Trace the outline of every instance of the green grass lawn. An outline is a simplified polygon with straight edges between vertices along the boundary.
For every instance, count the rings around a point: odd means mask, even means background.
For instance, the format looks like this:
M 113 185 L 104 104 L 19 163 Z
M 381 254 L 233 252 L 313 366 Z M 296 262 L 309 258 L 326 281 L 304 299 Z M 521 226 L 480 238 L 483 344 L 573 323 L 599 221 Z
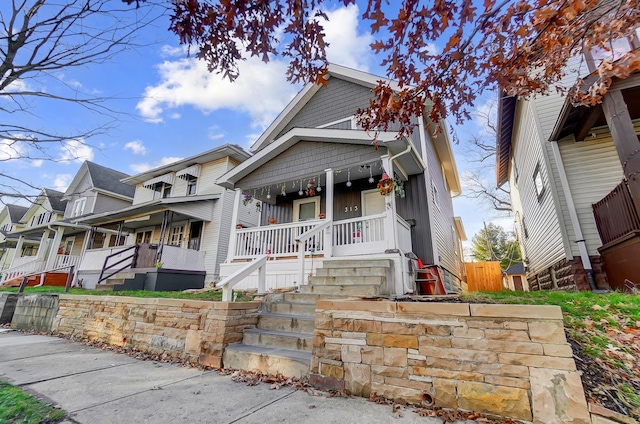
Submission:
M 98 295 L 125 296 L 151 298 L 169 298 L 184 299 L 201 300 L 220 301 L 222 296 L 221 292 L 185 293 L 178 291 L 165 291 L 167 292 L 141 290 L 137 291 L 102 291 L 73 288 L 69 290 L 69 294 Z M 39 287 L 26 287 L 24 293 L 46 293 L 59 294 L 64 293 L 64 287 L 54 286 L 43 286 Z M 8 288 L 0 290 L 0 292 L 18 292 L 18 288 Z M 237 301 L 242 301 L 251 300 L 249 297 L 242 297 L 239 293 Z
M 66 413 L 62 410 L 53 408 L 18 388 L 0 380 L 0 423 L 23 424 L 30 424 L 53 423 L 62 421 Z

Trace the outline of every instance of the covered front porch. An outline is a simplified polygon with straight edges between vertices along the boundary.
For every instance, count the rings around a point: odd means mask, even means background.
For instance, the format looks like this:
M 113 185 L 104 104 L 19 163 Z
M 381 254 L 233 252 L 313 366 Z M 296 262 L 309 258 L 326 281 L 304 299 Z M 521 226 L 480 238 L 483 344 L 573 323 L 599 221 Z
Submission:
M 235 188 L 235 200 L 232 221 L 236 224 L 231 231 L 227 261 L 221 265 L 221 278 L 227 277 L 263 255 L 267 255 L 266 272 L 266 289 L 307 284 L 316 271 L 326 260 L 372 259 L 391 260 L 393 264 L 390 293 L 405 293 L 413 290 L 413 279 L 410 275 L 410 258 L 413 251 L 412 230 L 416 222 L 413 214 L 404 218 L 398 209 L 398 202 L 404 198 L 404 185 L 413 177 L 421 179 L 425 166 L 409 140 L 389 138 L 375 150 L 368 137 L 365 142 L 360 131 L 323 130 L 327 134 L 317 138 L 308 136 L 291 144 L 284 152 L 260 157 L 260 153 L 246 163 L 253 162 L 254 168 L 229 173 L 217 183 Z M 259 226 L 249 227 L 243 223 L 241 204 L 260 207 L 261 220 Z M 257 275 L 253 274 L 235 287 L 241 288 L 257 287 Z M 355 137 L 340 143 L 328 136 L 334 133 L 337 138 L 347 135 Z M 307 158 L 305 167 L 290 162 L 296 158 Z M 315 152 L 325 152 L 318 157 Z

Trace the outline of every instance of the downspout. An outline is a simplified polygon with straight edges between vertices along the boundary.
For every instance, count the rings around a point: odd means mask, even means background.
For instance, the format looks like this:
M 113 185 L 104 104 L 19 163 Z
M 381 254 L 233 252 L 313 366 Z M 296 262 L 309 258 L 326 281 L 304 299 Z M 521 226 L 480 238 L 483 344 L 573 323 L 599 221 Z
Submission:
M 565 197 L 570 218 L 579 250 L 582 264 L 585 270 L 589 286 L 591 291 L 598 290 L 595 282 L 594 273 L 587 249 L 586 243 L 582 232 L 574 202 L 571 193 L 567 177 L 561 155 L 559 149 L 558 142 L 554 141 L 551 141 L 551 146 L 558 169 L 561 184 Z
M 405 154 L 410 152 L 412 149 L 412 145 L 410 144 L 408 144 L 407 148 L 403 151 L 389 158 L 391 159 L 388 160 L 392 161 L 401 156 Z

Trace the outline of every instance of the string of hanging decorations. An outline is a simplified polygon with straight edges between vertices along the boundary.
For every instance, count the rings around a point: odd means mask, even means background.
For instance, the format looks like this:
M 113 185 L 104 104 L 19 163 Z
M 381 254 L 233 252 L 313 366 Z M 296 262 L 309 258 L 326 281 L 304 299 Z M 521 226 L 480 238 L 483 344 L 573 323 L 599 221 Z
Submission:
M 338 175 L 344 172 L 347 172 L 347 180 L 345 186 L 350 189 L 353 185 L 352 176 L 352 169 L 356 169 L 360 173 L 364 173 L 368 171 L 368 177 L 367 181 L 370 185 L 376 183 L 376 179 L 374 175 L 380 172 L 381 176 L 377 182 L 377 188 L 381 195 L 387 195 L 393 192 L 398 197 L 405 198 L 404 182 L 396 175 L 392 178 L 387 174 L 382 165 L 382 161 L 378 160 L 377 161 L 353 166 L 348 168 L 334 170 L 334 174 Z M 297 195 L 300 197 L 313 197 L 322 192 L 322 174 L 313 176 L 291 181 L 290 191 L 289 194 L 297 189 Z M 253 194 L 249 191 L 243 193 L 243 203 L 245 206 L 250 203 L 256 198 L 257 190 L 261 190 L 259 194 L 268 200 L 273 199 L 272 189 L 275 185 L 275 191 L 282 197 L 288 196 L 287 187 L 288 181 L 267 186 L 265 186 L 260 189 L 253 189 Z

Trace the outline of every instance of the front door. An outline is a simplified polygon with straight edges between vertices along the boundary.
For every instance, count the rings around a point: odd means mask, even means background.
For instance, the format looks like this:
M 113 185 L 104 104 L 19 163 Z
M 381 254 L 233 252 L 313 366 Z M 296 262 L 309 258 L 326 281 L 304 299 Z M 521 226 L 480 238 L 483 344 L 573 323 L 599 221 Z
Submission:
M 317 219 L 318 215 L 320 212 L 320 196 L 303 199 L 294 200 L 293 205 L 293 222 L 312 220 Z
M 377 188 L 372 190 L 367 190 L 362 192 L 362 215 L 364 216 L 381 214 L 385 212 L 385 196 L 381 195 Z
M 518 275 L 514 275 L 513 277 L 514 287 L 516 291 L 521 291 L 523 290 L 522 277 Z

